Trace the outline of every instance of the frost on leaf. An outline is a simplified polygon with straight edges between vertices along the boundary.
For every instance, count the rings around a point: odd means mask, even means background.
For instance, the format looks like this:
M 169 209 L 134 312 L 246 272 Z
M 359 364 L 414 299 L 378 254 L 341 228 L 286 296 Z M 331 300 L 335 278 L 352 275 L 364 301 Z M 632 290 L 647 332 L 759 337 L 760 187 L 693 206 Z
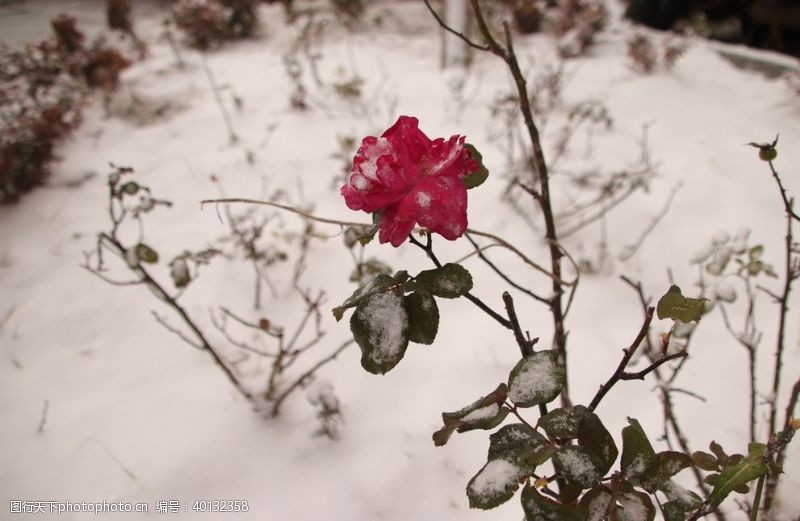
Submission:
M 602 521 L 606 519 L 611 507 L 615 505 L 613 494 L 604 485 L 597 485 L 587 492 L 580 500 L 579 505 L 584 508 L 587 514 L 586 521 Z
M 564 385 L 565 375 L 564 369 L 558 365 L 556 352 L 551 350 L 537 352 L 523 358 L 512 370 L 509 377 L 509 398 L 517 405 L 521 407 L 529 407 L 550 402 L 557 397 Z
M 666 451 L 656 454 L 639 477 L 640 482 L 642 487 L 653 494 L 663 483 L 667 481 L 680 471 L 692 465 L 691 457 L 683 453 L 672 451 Z
M 342 305 L 335 307 L 332 311 L 337 321 L 341 320 L 345 311 L 349 308 L 355 307 L 364 302 L 371 297 L 380 293 L 387 291 L 386 290 L 399 282 L 393 277 L 385 274 L 379 274 L 364 286 L 358 288 Z
M 434 433 L 432 437 L 435 445 L 440 446 L 445 445 L 454 432 L 464 432 L 476 429 L 492 429 L 501 423 L 510 411 L 502 406 L 506 399 L 508 390 L 506 384 L 500 384 L 493 392 L 477 400 L 471 404 L 455 412 L 442 412 L 443 427 Z
M 577 438 L 580 425 L 585 416 L 591 412 L 584 405 L 577 405 L 575 406 L 558 408 L 541 417 L 538 422 L 538 426 L 545 430 L 551 436 L 561 438 L 572 439 Z
M 622 430 L 623 446 L 620 465 L 623 477 L 635 482 L 646 469 L 655 456 L 655 452 L 640 424 L 636 419 L 628 418 L 629 425 Z
M 653 521 L 655 514 L 655 508 L 650 498 L 646 493 L 637 491 L 631 491 L 620 494 L 617 498 L 619 505 L 616 517 L 618 521 Z
M 417 284 L 434 295 L 443 298 L 457 298 L 466 294 L 472 289 L 473 283 L 472 277 L 468 271 L 459 264 L 448 263 L 441 267 L 435 269 L 422 271 L 415 277 Z
M 586 509 L 580 506 L 559 504 L 541 495 L 534 487 L 526 486 L 522 492 L 521 498 L 523 510 L 527 521 L 586 521 L 587 517 Z
M 403 303 L 403 297 L 392 290 L 372 295 L 358 305 L 351 319 L 350 326 L 355 340 L 361 349 L 362 353 L 361 364 L 369 372 L 375 374 L 383 374 L 395 367 L 403 357 L 409 342 L 409 321 Z
M 602 468 L 603 464 L 596 455 L 586 448 L 577 446 L 565 446 L 558 450 L 553 456 L 553 462 L 557 472 L 565 478 L 572 484 L 585 488 L 595 485 L 603 476 Z
M 519 466 L 524 475 L 532 474 L 536 467 L 548 460 L 556 448 L 543 436 L 528 425 L 519 423 L 506 425 L 496 432 L 490 435 L 490 445 L 488 453 L 488 460 L 503 459 L 512 462 Z
M 522 476 L 521 470 L 517 465 L 503 459 L 496 459 L 488 462 L 470 481 L 467 486 L 467 494 L 471 508 L 488 509 L 494 508 L 507 501 L 514 495 L 519 486 L 519 480 Z

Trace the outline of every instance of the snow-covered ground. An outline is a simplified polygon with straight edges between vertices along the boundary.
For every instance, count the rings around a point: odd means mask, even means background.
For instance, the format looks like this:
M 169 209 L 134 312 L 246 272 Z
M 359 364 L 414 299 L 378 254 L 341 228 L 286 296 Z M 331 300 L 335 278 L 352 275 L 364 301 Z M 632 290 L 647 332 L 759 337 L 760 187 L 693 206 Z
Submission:
M 137 180 L 175 205 L 146 216 L 146 238 L 165 259 L 207 246 L 228 231 L 212 205 L 201 210 L 199 200 L 221 195 L 264 198 L 282 188 L 287 200 L 327 217 L 366 221 L 368 216 L 347 211 L 334 180 L 342 170 L 337 136 L 375 136 L 403 114 L 416 116 L 429 137 L 463 134 L 481 151 L 492 176 L 469 196 L 469 226 L 502 235 L 539 262 L 547 263 L 541 230 L 533 230 L 501 198 L 506 186 L 504 140 L 492 138 L 504 126 L 490 114 L 490 102 L 511 90 L 510 78 L 497 58 L 478 54 L 459 100 L 452 87 L 465 75 L 439 69 L 440 35 L 419 2 L 402 3 L 380 28 L 351 34 L 332 27 L 327 33 L 318 66 L 323 86 L 316 86 L 301 56 L 310 109 L 303 112 L 289 108 L 291 86 L 282 62 L 299 29 L 285 26 L 279 7 L 263 7 L 263 37 L 233 44 L 206 56 L 240 141 L 232 145 L 198 53 L 183 49 L 187 67 L 179 70 L 169 46 L 159 40 L 160 16 L 156 4 L 137 5 L 139 31 L 151 48 L 151 57 L 125 72 L 123 86 L 109 114 L 97 102 L 88 109 L 83 126 L 63 148 L 50 185 L 32 192 L 16 205 L 0 207 L 0 506 L 8 510 L 11 500 L 147 502 L 149 514 L 116 514 L 127 519 L 155 518 L 156 500 L 178 500 L 182 511 L 168 518 L 204 517 L 191 510 L 195 500 L 247 500 L 249 518 L 291 520 L 520 519 L 518 499 L 488 513 L 469 509 L 463 488 L 484 462 L 488 436 L 482 430 L 455 436 L 446 447 L 436 449 L 430 439 L 443 411 L 458 409 L 503 382 L 519 356 L 512 337 L 464 300 L 441 302 L 441 328 L 434 346 L 412 346 L 398 368 L 380 378 L 363 372 L 355 346 L 322 371 L 343 404 L 345 422 L 338 442 L 314 436 L 315 414 L 301 392 L 289 400 L 280 419 L 267 420 L 251 409 L 207 356 L 158 325 L 150 309 L 179 324 L 144 287 L 111 287 L 79 267 L 97 232 L 107 229 L 105 176 L 110 162 L 135 168 Z M 672 71 L 643 76 L 631 71 L 624 48 L 631 27 L 615 19 L 586 57 L 565 62 L 564 101 L 544 130 L 550 155 L 566 108 L 588 98 L 603 102 L 614 122 L 612 129 L 580 130 L 561 165 L 562 172 L 619 170 L 638 162 L 643 125 L 658 174 L 647 193 L 637 192 L 604 220 L 610 259 L 581 281 L 568 323 L 571 396 L 584 404 L 611 373 L 642 322 L 637 296 L 617 278 L 621 273 L 643 282 L 649 296 L 659 297 L 669 286 L 668 270 L 687 295 L 695 294 L 696 270 L 688 260 L 718 233 L 751 229 L 751 243 L 765 245 L 765 260 L 782 273 L 783 209 L 767 166 L 745 142 L 770 140 L 780 131 L 778 167 L 789 193 L 800 194 L 800 101 L 782 82 L 735 68 L 706 43 L 697 39 Z M 691 343 L 691 359 L 676 385 L 704 396 L 706 402 L 675 394 L 680 419 L 696 450 L 715 439 L 730 451 L 745 451 L 748 407 L 746 353 L 724 330 L 719 313 L 710 314 Z M 276 296 L 265 290 L 262 310 L 252 310 L 252 269 L 244 262 L 217 259 L 181 297 L 189 312 L 208 327 L 208 308 L 225 305 L 248 317 L 266 316 L 276 324 L 296 324 L 302 305 L 289 280 L 302 220 L 283 213 L 274 241 L 290 253 L 290 262 L 275 268 Z M 352 261 L 334 227 L 315 228 L 332 240 L 312 240 L 301 285 L 326 292 L 321 355 L 348 339 L 347 323 L 336 323 L 327 310 L 350 296 Z M 14 44 L 46 34 L 48 19 L 60 11 L 78 16 L 80 27 L 99 29 L 104 21 L 97 1 L 0 3 L 0 38 Z M 650 379 L 620 383 L 600 406 L 599 413 L 616 438 L 628 415 L 638 418 L 654 441 L 661 431 L 661 409 Z M 758 372 L 765 401 L 771 372 L 778 313 L 761 292 L 757 320 L 763 334 Z M 781 499 L 786 518 L 797 519 L 800 504 L 800 442 L 789 451 Z M 424 254 L 407 244 L 397 250 L 374 242 L 366 251 L 397 269 L 427 269 Z M 517 39 L 518 54 L 526 68 L 535 72 L 554 59 L 553 41 L 541 36 Z M 781 405 L 800 370 L 796 298 L 792 300 Z M 502 282 L 474 257 L 464 261 L 476 280 L 475 293 L 499 309 Z M 547 342 L 551 325 L 546 309 L 519 296 L 516 303 L 524 327 Z M 598 259 L 602 230 L 598 222 L 564 241 L 577 258 Z M 677 183 L 683 183 L 669 211 L 632 258 L 620 262 L 619 255 L 652 221 Z M 517 279 L 545 292 L 546 280 L 499 251 L 493 255 Z M 331 85 L 356 76 L 365 79 L 361 103 L 338 98 Z M 454 261 L 470 251 L 469 243 L 436 241 L 440 258 Z M 168 108 L 148 122 L 133 117 L 154 106 Z M 62 185 L 94 171 L 95 178 L 71 190 Z M 89 519 L 91 514 L 71 514 L 63 519 Z M 165 263 L 156 272 L 168 280 Z M 680 480 L 692 484 L 689 471 Z

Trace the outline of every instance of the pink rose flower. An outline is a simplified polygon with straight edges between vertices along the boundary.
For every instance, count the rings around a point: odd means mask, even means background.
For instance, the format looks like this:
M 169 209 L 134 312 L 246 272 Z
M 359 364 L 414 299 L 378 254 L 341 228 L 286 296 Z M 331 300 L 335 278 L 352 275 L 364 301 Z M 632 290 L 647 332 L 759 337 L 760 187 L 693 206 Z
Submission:
M 349 209 L 369 212 L 383 211 L 380 223 L 379 238 L 381 243 L 390 242 L 395 248 L 403 243 L 417 224 L 452 240 L 459 238 L 467 228 L 467 191 L 461 179 L 480 168 L 464 143 L 465 137 L 456 134 L 445 141 L 444 137 L 431 140 L 418 128 L 418 119 L 401 115 L 397 122 L 378 138 L 371 136 L 365 137 L 354 158 L 349 182 L 340 189 Z

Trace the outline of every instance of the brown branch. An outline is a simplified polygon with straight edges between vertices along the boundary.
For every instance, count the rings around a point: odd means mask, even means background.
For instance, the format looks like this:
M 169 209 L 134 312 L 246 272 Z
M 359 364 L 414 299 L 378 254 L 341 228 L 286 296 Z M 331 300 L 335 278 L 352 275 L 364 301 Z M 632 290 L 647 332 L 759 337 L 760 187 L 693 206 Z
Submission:
M 481 45 L 471 40 L 461 32 L 457 31 L 446 24 L 446 23 L 438 14 L 430 4 L 429 0 L 423 0 L 426 6 L 439 25 L 446 31 L 454 35 L 462 40 L 470 47 L 483 51 L 489 51 L 489 46 Z
M 654 307 L 649 307 L 646 312 L 645 319 L 639 332 L 629 348 L 623 350 L 624 355 L 615 371 L 605 384 L 601 386 L 588 407 L 589 411 L 594 411 L 604 397 L 616 383 L 623 379 L 625 374 L 625 370 L 636 350 L 646 337 L 653 317 Z

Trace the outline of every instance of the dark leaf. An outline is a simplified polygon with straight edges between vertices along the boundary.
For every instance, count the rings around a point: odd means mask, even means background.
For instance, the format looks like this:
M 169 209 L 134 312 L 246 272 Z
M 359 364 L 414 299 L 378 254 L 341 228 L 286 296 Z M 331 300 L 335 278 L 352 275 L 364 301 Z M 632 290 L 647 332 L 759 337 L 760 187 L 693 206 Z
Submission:
M 333 313 L 337 321 L 341 320 L 346 309 L 358 306 L 361 303 L 373 296 L 384 292 L 396 284 L 395 279 L 388 275 L 380 274 L 369 283 L 364 286 L 359 288 L 340 306 L 333 309 Z
M 586 521 L 604 521 L 607 517 L 615 503 L 613 495 L 609 489 L 603 485 L 597 485 L 584 494 L 579 503 L 579 504 L 588 514 Z
M 746 484 L 742 484 L 735 488 L 734 491 L 740 494 L 748 494 L 750 490 L 750 487 Z
M 633 490 L 629 492 L 625 492 L 617 496 L 617 501 L 619 504 L 617 511 L 617 521 L 653 521 L 655 514 L 655 508 L 650 497 L 647 493 Z
M 683 507 L 680 503 L 674 501 L 670 501 L 662 504 L 662 512 L 663 512 L 665 521 L 685 521 L 687 516 L 688 510 Z
M 472 144 L 464 144 L 478 164 L 478 169 L 474 172 L 465 177 L 461 178 L 462 182 L 466 189 L 471 189 L 481 185 L 488 177 L 489 173 L 482 161 L 482 156 Z
M 692 462 L 691 458 L 687 455 L 683 453 L 672 451 L 666 451 L 656 454 L 648 465 L 646 469 L 639 477 L 640 485 L 649 492 L 654 493 L 659 487 L 663 483 L 667 481 L 680 471 L 691 466 Z
M 147 245 L 143 243 L 139 243 L 135 248 L 136 258 L 141 262 L 153 264 L 158 262 L 159 257 L 156 251 Z
M 119 188 L 121 192 L 127 195 L 135 195 L 139 191 L 140 187 L 137 183 L 133 181 L 129 181 L 124 184 Z
M 438 330 L 439 318 L 439 311 L 434 297 L 428 293 L 423 291 L 417 291 L 404 297 L 404 304 L 408 317 L 410 325 L 410 339 L 412 342 L 429 345 L 434 342 Z
M 541 495 L 534 487 L 526 486 L 523 490 L 521 496 L 522 505 L 527 521 L 586 521 L 587 517 L 586 509 L 580 506 L 574 505 L 566 505 L 558 503 Z
M 695 466 L 703 470 L 710 471 L 715 471 L 719 470 L 719 465 L 716 457 L 706 452 L 701 451 L 697 451 L 692 454 L 692 460 Z
M 662 483 L 659 488 L 667 497 L 668 500 L 681 506 L 684 510 L 689 511 L 700 507 L 702 500 L 697 494 L 684 488 L 674 480 L 670 479 Z
M 548 435 L 559 438 L 570 439 L 574 439 L 578 437 L 578 433 L 581 422 L 586 415 L 590 413 L 587 407 L 580 405 L 558 408 L 539 418 L 538 424 Z
M 621 458 L 621 470 L 624 478 L 637 481 L 641 475 L 647 468 L 650 463 L 655 457 L 655 453 L 647 437 L 638 421 L 632 418 L 628 418 L 629 425 L 623 429 L 622 433 L 623 443 L 623 448 Z
M 565 446 L 557 450 L 552 459 L 557 473 L 564 477 L 568 482 L 582 488 L 588 488 L 596 485 L 604 475 L 602 470 L 604 465 L 598 456 L 588 449 L 578 446 Z
M 514 495 L 519 486 L 519 481 L 522 476 L 522 470 L 513 463 L 503 459 L 495 459 L 487 462 L 484 466 L 469 482 L 466 489 L 470 507 L 484 510 L 494 508 L 507 501 Z
M 618 450 L 613 438 L 595 413 L 586 414 L 580 424 L 578 435 L 578 441 L 579 445 L 588 449 L 598 456 L 602 463 L 601 472 L 604 476 L 611 469 L 618 455 Z
M 176 288 L 184 288 L 190 283 L 191 277 L 188 264 L 184 258 L 175 258 L 170 264 L 170 274 Z
M 506 384 L 502 383 L 492 392 L 469 405 L 455 412 L 442 412 L 444 427 L 432 435 L 435 445 L 440 446 L 445 444 L 454 431 L 464 432 L 476 429 L 491 429 L 502 423 L 509 411 L 503 405 L 506 399 L 508 390 Z
M 403 305 L 403 297 L 393 291 L 387 291 L 373 294 L 360 302 L 351 318 L 350 327 L 356 342 L 361 349 L 362 354 L 361 363 L 365 370 L 373 374 L 383 374 L 395 367 L 404 356 L 409 340 L 410 330 L 407 314 Z
M 517 405 L 521 407 L 530 407 L 547 403 L 555 399 L 562 390 L 565 380 L 565 370 L 558 365 L 558 357 L 556 352 L 551 350 L 537 352 L 522 358 L 511 371 L 509 378 L 509 398 Z
M 529 426 L 520 423 L 506 425 L 496 432 L 490 435 L 490 445 L 488 455 L 488 460 L 501 459 L 512 462 L 519 467 L 524 475 L 532 474 L 536 466 L 540 465 L 551 457 L 555 449 L 545 437 Z
M 722 447 L 716 441 L 712 441 L 709 446 L 710 451 L 717 457 L 720 466 L 725 467 L 728 462 L 728 456 Z
M 426 270 L 419 273 L 416 277 L 416 281 L 419 286 L 436 296 L 444 298 L 456 298 L 465 295 L 472 289 L 473 283 L 471 275 L 465 268 L 458 264 L 448 263 L 441 267 L 431 270 Z

